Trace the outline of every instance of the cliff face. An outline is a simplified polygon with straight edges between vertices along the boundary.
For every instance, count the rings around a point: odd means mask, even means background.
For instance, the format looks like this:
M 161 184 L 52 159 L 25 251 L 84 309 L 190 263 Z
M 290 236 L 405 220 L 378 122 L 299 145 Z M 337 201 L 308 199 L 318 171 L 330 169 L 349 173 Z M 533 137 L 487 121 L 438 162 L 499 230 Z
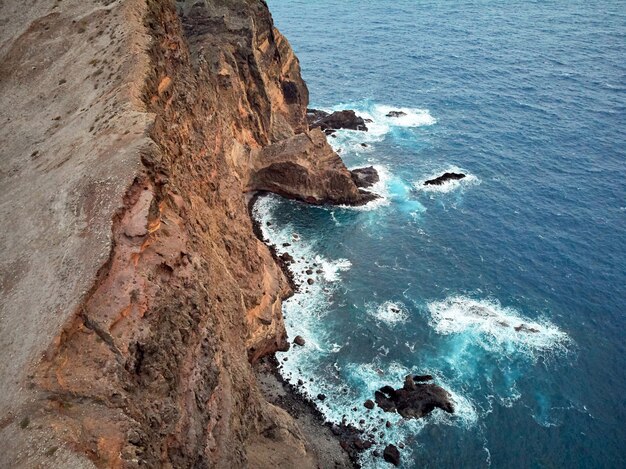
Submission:
M 258 390 L 249 362 L 287 346 L 280 301 L 291 291 L 265 245 L 255 238 L 246 205 L 249 191 L 264 190 L 312 202 L 360 203 L 366 200 L 320 131 L 308 131 L 305 117 L 308 94 L 297 60 L 285 38 L 274 28 L 267 6 L 261 0 L 127 1 L 65 0 L 61 3 L 38 0 L 30 8 L 1 4 L 0 92 L 3 126 L 1 215 L 5 229 L 1 235 L 1 312 L 0 345 L 6 358 L 1 365 L 0 462 L 13 467 L 92 467 L 224 467 L 315 466 L 315 458 L 295 423 L 284 411 L 265 402 Z

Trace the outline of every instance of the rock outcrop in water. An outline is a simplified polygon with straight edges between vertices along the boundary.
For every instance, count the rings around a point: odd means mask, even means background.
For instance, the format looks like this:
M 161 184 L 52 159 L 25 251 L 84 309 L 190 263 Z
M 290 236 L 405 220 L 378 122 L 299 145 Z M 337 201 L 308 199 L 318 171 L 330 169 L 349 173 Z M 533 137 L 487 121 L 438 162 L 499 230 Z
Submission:
M 400 454 L 398 449 L 394 444 L 390 444 L 385 447 L 383 454 L 383 457 L 385 461 L 395 466 L 400 466 Z
M 462 179 L 466 177 L 466 175 L 461 173 L 446 172 L 442 175 L 438 177 L 424 182 L 424 185 L 441 185 L 451 180 L 458 180 Z
M 449 413 L 453 413 L 454 409 L 449 393 L 438 385 L 424 382 L 432 380 L 432 376 L 428 375 L 407 375 L 402 388 L 396 389 L 390 386 L 385 386 L 375 393 L 375 400 L 377 405 L 386 412 L 396 412 L 405 418 L 420 418 L 426 416 L 436 408 L 439 408 Z
M 403 111 L 398 111 L 392 110 L 386 114 L 386 117 L 392 117 L 396 118 L 408 115 Z
M 328 113 L 324 111 L 313 109 L 309 109 L 307 112 L 307 120 L 311 129 L 319 128 L 323 131 L 331 131 L 343 129 L 366 131 L 368 130 L 365 119 L 359 116 L 352 110 L 348 110 L 336 111 L 332 113 Z
M 0 329 L 0 467 L 316 467 L 316 457 L 291 416 L 266 402 L 259 391 L 250 363 L 288 346 L 280 304 L 290 292 L 289 284 L 265 245 L 254 236 L 245 194 L 259 189 L 315 203 L 362 203 L 373 195 L 362 193 L 320 130 L 310 131 L 306 117 L 308 90 L 301 78 L 299 64 L 286 39 L 274 28 L 266 3 L 256 0 L 129 0 L 122 2 L 96 0 L 32 1 L 25 7 L 19 2 L 0 3 L 0 17 L 12 19 L 0 29 L 0 95 L 2 155 L 0 210 L 5 229 L 1 232 L 0 303 L 2 322 Z
M 360 191 L 340 158 L 332 149 L 320 129 L 314 129 L 307 133 L 301 133 L 252 151 L 252 169 L 247 189 L 251 191 L 267 191 L 315 204 L 329 203 L 359 205 L 372 200 L 375 196 Z
M 380 178 L 375 168 L 371 166 L 363 168 L 358 168 L 350 171 L 353 180 L 357 187 L 364 188 L 368 188 L 379 182 Z

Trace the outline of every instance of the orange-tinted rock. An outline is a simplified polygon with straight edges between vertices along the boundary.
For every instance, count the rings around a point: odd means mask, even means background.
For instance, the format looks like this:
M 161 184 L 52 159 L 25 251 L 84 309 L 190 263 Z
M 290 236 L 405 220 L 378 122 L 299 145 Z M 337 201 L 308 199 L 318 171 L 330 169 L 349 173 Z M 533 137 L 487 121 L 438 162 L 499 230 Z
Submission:
M 249 362 L 288 346 L 280 307 L 292 289 L 266 246 L 254 236 L 246 199 L 248 190 L 265 190 L 316 203 L 362 203 L 368 196 L 359 192 L 344 165 L 319 131 L 309 132 L 306 120 L 307 88 L 300 76 L 299 64 L 286 39 L 274 28 L 266 3 L 234 0 L 228 2 L 132 0 L 103 4 L 68 0 L 51 11 L 39 0 L 28 8 L 16 10 L 10 1 L 1 5 L 0 15 L 13 18 L 11 26 L 0 30 L 4 53 L 0 71 L 4 93 L 1 135 L 7 171 L 2 173 L 2 219 L 12 226 L 2 234 L 3 257 L 12 274 L 1 282 L 3 318 L 10 327 L 0 330 L 7 357 L 0 367 L 0 414 L 12 416 L 0 424 L 0 453 L 9 466 L 38 467 L 50 464 L 45 452 L 55 445 L 66 466 L 87 467 L 91 462 L 104 467 L 269 467 L 315 467 L 315 457 L 291 416 L 262 399 Z M 28 432 L 19 430 L 19 422 L 28 418 Z

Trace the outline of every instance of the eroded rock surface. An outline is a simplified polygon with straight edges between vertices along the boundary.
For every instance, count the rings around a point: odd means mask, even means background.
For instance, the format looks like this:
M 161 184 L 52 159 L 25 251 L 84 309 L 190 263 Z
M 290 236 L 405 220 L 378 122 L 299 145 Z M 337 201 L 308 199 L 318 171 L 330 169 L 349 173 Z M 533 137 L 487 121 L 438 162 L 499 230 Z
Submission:
M 361 203 L 366 199 L 320 131 L 309 132 L 306 116 L 308 92 L 295 57 L 286 39 L 275 29 L 265 2 L 254 0 L 146 0 L 108 1 L 94 0 L 34 1 L 25 6 L 19 2 L 0 2 L 0 18 L 11 18 L 0 30 L 1 187 L 0 212 L 5 228 L 0 234 L 0 344 L 4 358 L 0 363 L 0 467 L 316 467 L 316 458 L 292 417 L 262 398 L 249 363 L 288 346 L 280 305 L 291 288 L 266 246 L 254 236 L 245 194 L 251 190 L 267 190 L 314 203 Z
M 351 175 L 340 158 L 331 148 L 322 132 L 317 128 L 306 134 L 299 134 L 259 149 L 252 152 L 252 170 L 248 188 L 252 191 L 257 190 L 273 192 L 290 198 L 294 198 L 317 204 L 329 203 L 359 205 L 371 200 L 371 196 L 360 192 Z

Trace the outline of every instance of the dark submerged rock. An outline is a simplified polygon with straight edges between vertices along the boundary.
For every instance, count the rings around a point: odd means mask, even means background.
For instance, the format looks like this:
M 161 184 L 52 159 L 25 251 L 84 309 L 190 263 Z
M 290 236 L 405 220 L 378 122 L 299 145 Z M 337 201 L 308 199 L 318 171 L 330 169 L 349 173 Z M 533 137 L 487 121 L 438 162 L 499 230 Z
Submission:
M 375 168 L 371 166 L 368 167 L 360 168 L 350 171 L 352 179 L 357 187 L 364 188 L 370 187 L 376 183 L 380 180 L 380 178 Z
M 367 399 L 369 400 L 365 401 L 364 406 L 368 409 L 374 409 L 375 405 L 375 404 L 371 399 Z
M 366 449 L 368 449 L 372 446 L 372 442 L 367 440 L 364 440 L 359 438 L 354 440 L 354 446 L 358 451 L 362 451 Z
M 527 326 L 527 325 L 522 323 L 518 326 L 514 327 L 515 331 L 520 332 L 533 333 L 537 333 L 541 332 L 537 329 L 532 327 Z
M 424 185 L 441 185 L 450 180 L 458 180 L 462 179 L 466 177 L 466 175 L 462 173 L 453 173 L 447 172 L 442 175 L 434 179 L 428 180 L 424 182 Z
M 306 113 L 306 117 L 311 129 L 317 123 L 322 121 L 325 118 L 329 116 L 329 113 L 322 110 L 312 109 L 307 109 Z
M 385 447 L 383 454 L 383 457 L 385 461 L 394 465 L 395 466 L 399 466 L 400 462 L 400 454 L 398 449 L 394 444 L 390 444 Z

